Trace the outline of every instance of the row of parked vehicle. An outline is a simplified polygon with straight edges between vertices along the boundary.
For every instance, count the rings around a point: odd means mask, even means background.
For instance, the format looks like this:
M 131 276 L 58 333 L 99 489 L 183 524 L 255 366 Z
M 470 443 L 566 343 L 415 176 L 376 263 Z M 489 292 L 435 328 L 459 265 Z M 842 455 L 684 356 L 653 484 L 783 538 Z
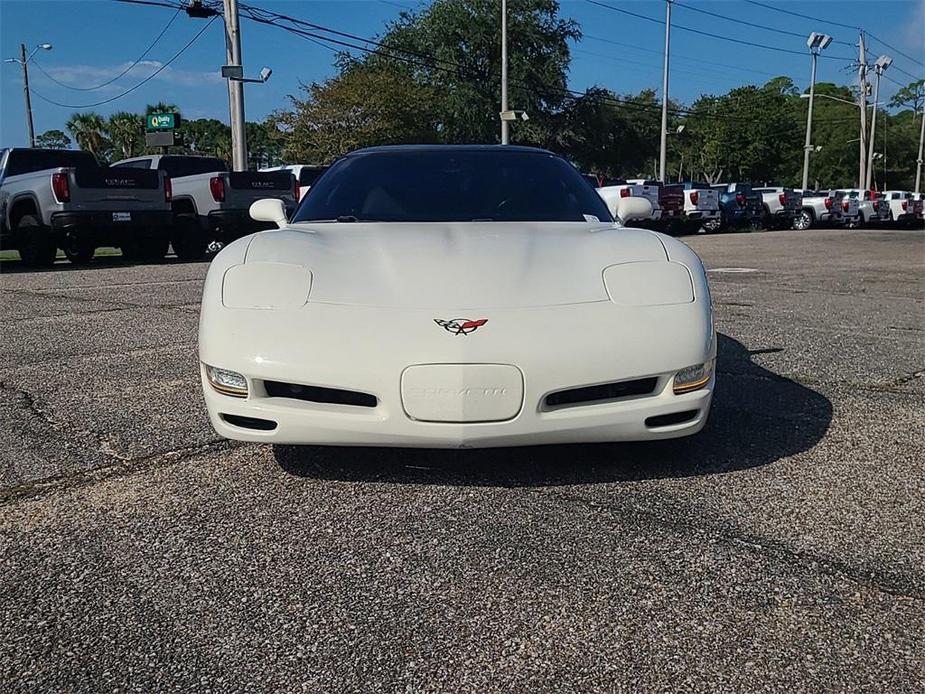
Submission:
M 299 176 L 288 169 L 253 172 L 232 172 L 224 160 L 213 157 L 173 155 L 151 155 L 118 161 L 109 166 L 101 166 L 92 154 L 84 151 L 13 148 L 0 150 L 0 249 L 16 249 L 26 264 L 43 267 L 53 263 L 59 248 L 72 263 L 88 263 L 98 247 L 117 246 L 129 260 L 149 262 L 164 258 L 171 244 L 178 258 L 201 259 L 209 250 L 270 225 L 252 220 L 248 212 L 252 203 L 261 198 L 280 198 L 291 214 L 303 192 Z
M 225 161 L 216 157 L 180 155 L 149 155 L 125 159 L 103 167 L 89 151 L 13 148 L 0 150 L 0 250 L 15 249 L 27 265 L 43 266 L 52 264 L 60 248 L 72 263 L 88 263 L 98 247 L 117 246 L 128 259 L 148 262 L 163 259 L 171 245 L 180 259 L 195 260 L 237 238 L 271 226 L 250 218 L 250 204 L 261 198 L 281 199 L 289 215 L 325 167 L 296 165 L 267 168 L 256 172 L 232 172 Z M 692 182 L 664 185 L 655 180 L 604 180 L 589 174 L 588 179 L 615 214 L 619 200 L 628 197 L 643 197 L 652 204 L 652 217 L 641 224 L 671 233 L 735 229 L 808 228 L 819 225 L 861 226 L 891 223 L 911 225 L 922 224 L 924 196 L 903 191 L 876 192 L 857 189 L 806 191 L 741 183 L 707 184 Z
M 756 186 L 746 183 L 729 183 L 711 184 L 692 182 L 665 184 L 653 180 L 637 179 L 604 179 L 587 173 L 585 178 L 595 188 L 614 214 L 620 198 L 639 197 L 647 199 L 652 205 L 652 217 L 640 224 L 673 234 L 748 229 L 754 230 L 791 228 L 805 230 L 818 226 L 842 226 L 852 228 L 889 225 L 918 226 L 922 224 L 925 195 L 906 191 L 874 191 L 858 189 L 841 189 L 825 191 L 797 190 L 782 186 Z

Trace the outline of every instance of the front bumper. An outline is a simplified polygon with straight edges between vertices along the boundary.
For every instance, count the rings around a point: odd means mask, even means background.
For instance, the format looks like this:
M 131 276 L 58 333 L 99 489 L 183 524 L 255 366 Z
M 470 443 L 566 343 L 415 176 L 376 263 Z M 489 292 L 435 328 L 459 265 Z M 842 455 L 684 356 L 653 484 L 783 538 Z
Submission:
M 173 216 L 171 210 L 128 210 L 124 212 L 112 211 L 71 211 L 54 213 L 51 217 L 51 225 L 53 229 L 60 232 L 83 231 L 117 232 L 140 228 L 159 228 L 166 231 L 173 223 Z
M 239 372 L 248 379 L 249 397 L 240 399 L 214 391 L 202 368 L 202 385 L 212 427 L 223 437 L 248 441 L 291 444 L 458 448 L 661 439 L 692 435 L 705 426 L 715 381 L 698 390 L 675 396 L 671 379 L 680 368 L 715 359 L 715 338 L 709 316 L 701 301 L 692 304 L 638 308 L 619 307 L 607 302 L 544 309 L 494 310 L 486 312 L 487 324 L 473 335 L 452 335 L 435 324 L 431 311 L 405 311 L 311 304 L 290 312 L 214 308 L 204 312 L 200 328 L 200 362 Z M 482 422 L 420 421 L 409 416 L 402 378 L 410 366 L 433 365 L 496 364 L 515 366 L 523 375 L 521 404 L 517 413 L 502 421 Z M 571 388 L 643 378 L 658 378 L 652 393 L 588 404 L 548 407 L 545 398 L 550 393 Z M 267 395 L 266 380 L 369 393 L 377 398 L 374 408 L 314 402 Z M 235 417 L 254 418 L 275 424 L 270 431 L 239 426 Z M 687 420 L 661 426 L 650 418 L 688 413 Z

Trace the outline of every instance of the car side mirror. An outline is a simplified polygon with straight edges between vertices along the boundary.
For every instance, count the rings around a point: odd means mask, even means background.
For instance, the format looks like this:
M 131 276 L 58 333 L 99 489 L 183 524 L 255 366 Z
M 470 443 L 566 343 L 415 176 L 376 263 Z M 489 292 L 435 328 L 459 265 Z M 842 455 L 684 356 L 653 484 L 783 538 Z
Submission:
M 256 200 L 249 208 L 249 213 L 251 218 L 256 221 L 276 223 L 277 227 L 282 228 L 286 226 L 288 222 L 284 204 L 281 200 L 273 198 Z
M 617 202 L 615 216 L 618 222 L 624 224 L 629 221 L 636 220 L 646 220 L 651 218 L 653 211 L 652 204 L 648 199 L 639 197 L 626 197 L 621 199 Z

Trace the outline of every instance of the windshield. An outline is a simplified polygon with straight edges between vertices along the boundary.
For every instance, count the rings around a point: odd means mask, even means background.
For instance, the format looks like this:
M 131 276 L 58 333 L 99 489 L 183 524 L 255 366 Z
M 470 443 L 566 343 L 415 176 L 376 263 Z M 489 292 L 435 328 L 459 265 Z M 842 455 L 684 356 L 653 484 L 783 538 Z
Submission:
M 495 148 L 477 149 L 436 149 L 360 152 L 337 161 L 310 190 L 292 221 L 460 222 L 481 221 L 540 221 L 587 222 L 612 220 L 604 202 L 573 167 L 559 157 L 545 152 Z

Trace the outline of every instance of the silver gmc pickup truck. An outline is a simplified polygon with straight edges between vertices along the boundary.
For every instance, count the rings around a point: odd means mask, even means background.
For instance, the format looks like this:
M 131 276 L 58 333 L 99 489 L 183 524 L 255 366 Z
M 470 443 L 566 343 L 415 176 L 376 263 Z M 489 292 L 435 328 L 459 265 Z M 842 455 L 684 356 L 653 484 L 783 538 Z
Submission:
M 231 172 L 226 162 L 216 157 L 181 155 L 149 155 L 119 161 L 112 164 L 110 168 L 124 170 L 157 170 L 165 173 L 171 180 L 173 189 L 172 206 L 175 217 L 171 241 L 178 257 L 191 260 L 201 258 L 209 247 L 215 250 L 222 245 L 253 232 L 276 227 L 271 224 L 255 222 L 248 213 L 252 203 L 263 198 L 277 198 L 283 201 L 289 215 L 294 210 L 299 198 L 298 183 L 290 171 L 258 172 Z
M 25 264 L 44 267 L 53 263 L 59 247 L 73 263 L 89 262 L 98 246 L 118 246 L 129 259 L 145 260 L 163 258 L 168 249 L 171 219 L 169 182 L 161 173 L 150 171 L 116 171 L 99 165 L 93 154 L 84 151 L 11 148 L 0 151 L 0 248 L 17 250 Z

